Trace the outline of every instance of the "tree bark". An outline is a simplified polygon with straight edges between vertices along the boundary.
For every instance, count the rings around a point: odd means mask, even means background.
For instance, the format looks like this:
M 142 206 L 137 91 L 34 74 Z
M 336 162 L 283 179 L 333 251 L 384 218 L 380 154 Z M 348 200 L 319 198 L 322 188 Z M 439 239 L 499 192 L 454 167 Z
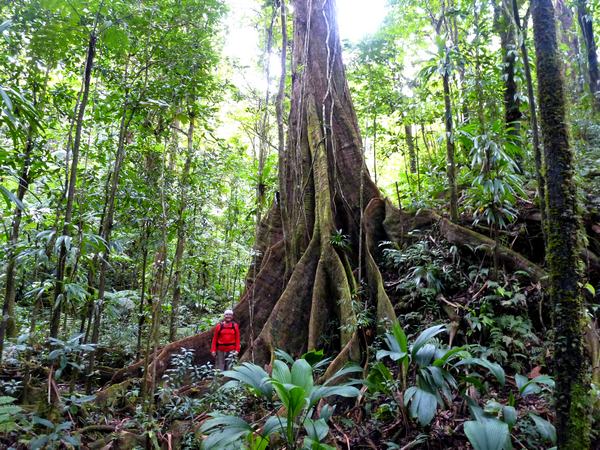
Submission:
M 114 219 L 115 202 L 119 185 L 120 173 L 125 157 L 125 149 L 126 137 L 130 120 L 134 112 L 128 118 L 129 108 L 129 93 L 127 92 L 125 96 L 119 129 L 119 135 L 111 179 L 110 191 L 107 199 L 106 210 L 101 228 L 101 237 L 106 245 L 106 249 L 103 256 L 100 257 L 99 277 L 98 286 L 98 297 L 93 307 L 93 323 L 91 337 L 91 344 L 98 344 L 100 335 L 100 326 L 104 305 L 106 289 L 106 279 L 110 254 L 110 242 Z M 90 354 L 88 373 L 90 375 L 94 372 L 95 354 L 97 353 L 93 350 Z M 127 66 L 125 72 L 125 79 L 127 79 Z
M 75 135 L 73 143 L 71 167 L 68 185 L 64 222 L 62 233 L 63 240 L 60 247 L 60 251 L 56 271 L 56 282 L 54 294 L 54 300 L 50 324 L 50 337 L 56 338 L 58 336 L 64 293 L 63 285 L 65 276 L 67 253 L 67 249 L 65 241 L 71 234 L 71 224 L 75 191 L 77 178 L 77 170 L 85 110 L 88 102 L 91 77 L 95 54 L 97 37 L 94 30 L 90 34 L 88 44 L 83 80 L 82 96 L 76 118 Z
M 414 174 L 417 172 L 417 159 L 415 149 L 414 138 L 412 130 L 412 124 L 404 124 L 405 132 L 405 138 L 408 151 L 409 162 L 410 172 Z
M 588 77 L 589 88 L 593 98 L 593 106 L 596 111 L 600 110 L 600 73 L 598 65 L 597 51 L 595 42 L 592 18 L 588 9 L 586 0 L 577 0 L 577 7 L 578 21 L 580 26 L 586 49 L 586 54 L 588 69 Z
M 175 274 L 174 272 L 173 292 L 169 330 L 169 338 L 171 341 L 175 340 L 178 322 L 179 306 L 181 295 L 181 278 L 183 254 L 185 249 L 186 233 L 184 214 L 187 207 L 187 195 L 189 179 L 189 174 L 194 154 L 193 141 L 195 118 L 191 113 L 188 120 L 190 120 L 187 133 L 187 152 L 183 170 L 180 179 L 180 189 L 179 206 L 177 216 L 177 240 L 174 260 Z
M 138 313 L 138 327 L 137 334 L 136 355 L 136 359 L 139 359 L 141 354 L 141 344 L 143 331 L 143 327 L 145 320 L 144 306 L 146 289 L 146 272 L 148 253 L 148 241 L 150 237 L 150 229 L 149 220 L 144 221 L 142 236 L 142 262 L 141 266 L 140 299 L 140 303 Z
M 582 277 L 578 268 L 580 264 L 579 257 L 581 224 L 577 215 L 573 152 L 570 146 L 567 127 L 563 81 L 557 47 L 555 17 L 551 0 L 533 0 L 533 21 L 536 52 L 541 124 L 544 148 L 547 184 L 547 260 L 550 279 L 550 296 L 554 309 L 554 359 L 556 426 L 559 449 L 582 449 L 590 447 L 589 388 L 588 362 L 584 350 L 583 335 L 585 324 L 584 302 L 580 289 Z
M 532 141 L 534 154 L 539 205 L 541 215 L 542 229 L 544 237 L 544 242 L 546 242 L 546 234 L 545 230 L 546 216 L 545 177 L 543 172 L 542 151 L 540 143 L 539 130 L 537 115 L 536 102 L 528 50 L 526 45 L 527 39 L 527 23 L 521 24 L 517 0 L 512 0 L 512 8 L 513 16 L 518 32 L 521 33 L 521 42 L 520 49 L 523 60 L 523 64 L 529 102 L 530 123 L 532 134 Z
M 15 275 L 17 259 L 16 248 L 18 241 L 23 210 L 18 204 L 14 211 L 8 245 L 5 288 L 5 296 L 2 311 L 2 317 L 0 321 L 0 361 L 1 363 L 5 337 L 14 337 L 16 328 L 14 317 L 14 308 L 16 293 L 16 275 Z M 30 128 L 26 142 L 23 158 L 23 164 L 19 177 L 19 183 L 16 196 L 19 202 L 22 202 L 29 185 L 30 179 L 30 174 L 33 146 L 33 130 Z
M 511 13 L 512 7 L 511 0 L 500 0 L 496 10 L 497 20 L 497 26 L 500 37 L 503 56 L 503 68 L 504 90 L 503 95 L 505 110 L 505 122 L 509 135 L 518 137 L 520 133 L 520 122 L 522 115 L 520 111 L 520 103 L 518 97 L 518 88 L 515 77 L 517 49 L 516 44 L 516 36 Z
M 560 28 L 560 39 L 567 49 L 566 54 L 566 60 L 577 67 L 570 67 L 570 78 L 573 89 L 575 95 L 571 98 L 578 98 L 584 90 L 583 77 L 583 70 L 581 66 L 580 55 L 580 45 L 578 36 L 573 26 L 573 13 L 570 5 L 566 3 L 566 0 L 556 0 L 556 10 L 558 17 Z
M 455 149 L 453 128 L 450 83 L 450 70 L 449 49 L 445 48 L 445 55 L 444 71 L 442 75 L 444 97 L 445 113 L 444 117 L 445 122 L 447 161 L 447 175 L 450 197 L 449 206 L 451 219 L 454 223 L 458 221 L 458 199 L 456 179 L 455 154 Z

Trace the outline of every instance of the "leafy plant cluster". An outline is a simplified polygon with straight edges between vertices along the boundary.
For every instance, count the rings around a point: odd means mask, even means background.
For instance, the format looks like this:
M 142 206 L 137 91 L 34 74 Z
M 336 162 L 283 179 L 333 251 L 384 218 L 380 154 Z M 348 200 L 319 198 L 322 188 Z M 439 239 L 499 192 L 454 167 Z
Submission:
M 436 299 L 439 294 L 448 295 L 465 288 L 468 282 L 460 266 L 461 262 L 457 247 L 449 244 L 444 240 L 438 240 L 427 235 L 412 233 L 412 237 L 417 241 L 406 245 L 402 249 L 389 247 L 382 250 L 384 268 L 397 274 L 401 277 L 392 282 L 388 282 L 389 287 L 394 286 L 396 293 L 412 304 L 420 307 L 424 304 L 428 308 L 435 308 Z M 382 246 L 386 246 L 390 244 L 383 241 Z
M 224 385 L 224 389 L 243 386 L 264 402 L 265 414 L 261 419 L 249 422 L 238 416 L 215 414 L 201 428 L 208 436 L 203 443 L 203 448 L 228 448 L 237 444 L 241 448 L 264 449 L 268 446 L 284 445 L 290 449 L 304 449 L 325 450 L 335 448 L 323 443 L 329 433 L 329 423 L 336 406 L 322 402 L 327 398 L 336 396 L 343 397 L 358 397 L 359 391 L 351 381 L 343 381 L 348 375 L 361 371 L 360 367 L 352 366 L 343 368 L 334 373 L 322 384 L 317 384 L 315 375 L 329 364 L 330 358 L 322 359 L 322 353 L 311 352 L 296 360 L 283 351 L 277 351 L 277 358 L 273 362 L 271 375 L 255 364 L 246 362 L 223 374 L 233 380 Z
M 534 443 L 543 440 L 553 443 L 557 440 L 551 422 L 529 411 L 521 419 L 517 409 L 520 400 L 523 404 L 529 396 L 541 394 L 545 388 L 554 386 L 553 380 L 548 375 L 539 375 L 531 379 L 518 373 L 514 376 L 516 391 L 510 391 L 504 401 L 496 400 L 507 389 L 506 374 L 502 366 L 483 357 L 473 357 L 473 351 L 481 353 L 478 346 L 449 347 L 442 344 L 437 336 L 445 331 L 445 325 L 432 326 L 423 331 L 411 342 L 398 323 L 394 323 L 392 331 L 385 336 L 386 349 L 380 349 L 376 355 L 377 362 L 372 365 L 365 383 L 373 399 L 383 396 L 394 400 L 394 404 L 386 402 L 376 410 L 375 417 L 385 421 L 390 415 L 414 419 L 420 428 L 430 426 L 439 409 L 448 409 L 458 400 L 468 403 L 473 419 L 464 424 L 465 435 L 476 450 L 512 449 L 512 443 L 535 436 Z M 479 404 L 481 395 L 489 397 L 482 408 Z M 391 369 L 381 361 L 387 359 L 395 363 Z M 488 379 L 488 375 L 492 376 L 493 383 Z M 483 374 L 477 369 L 485 369 Z

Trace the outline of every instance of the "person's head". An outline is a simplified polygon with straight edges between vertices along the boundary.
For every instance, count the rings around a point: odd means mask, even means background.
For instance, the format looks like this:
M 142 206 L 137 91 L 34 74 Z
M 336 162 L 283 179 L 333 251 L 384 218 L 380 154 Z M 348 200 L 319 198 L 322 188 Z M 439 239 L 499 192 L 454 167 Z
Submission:
M 229 309 L 226 309 L 224 313 L 224 320 L 227 322 L 229 322 L 233 320 L 233 310 Z

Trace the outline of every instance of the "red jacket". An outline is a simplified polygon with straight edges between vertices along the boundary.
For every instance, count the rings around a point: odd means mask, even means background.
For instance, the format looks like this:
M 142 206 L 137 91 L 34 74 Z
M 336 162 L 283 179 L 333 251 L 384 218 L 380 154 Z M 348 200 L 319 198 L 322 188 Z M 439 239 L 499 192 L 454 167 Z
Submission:
M 226 352 L 231 351 L 240 351 L 240 338 L 239 325 L 233 321 L 229 322 L 221 321 L 215 328 L 211 348 L 211 352 L 220 351 Z

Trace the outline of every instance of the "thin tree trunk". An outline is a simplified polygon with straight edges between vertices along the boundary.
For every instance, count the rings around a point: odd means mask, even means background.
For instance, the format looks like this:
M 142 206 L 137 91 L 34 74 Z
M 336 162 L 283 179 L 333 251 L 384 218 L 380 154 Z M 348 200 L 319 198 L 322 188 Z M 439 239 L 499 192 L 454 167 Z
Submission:
M 516 66 L 516 43 L 511 11 L 511 6 L 512 0 L 501 0 L 500 4 L 502 20 L 499 25 L 500 31 L 501 45 L 504 56 L 504 65 L 503 69 L 504 89 L 505 122 L 508 129 L 508 134 L 516 138 L 520 135 L 520 122 L 522 115 L 520 111 L 520 103 L 518 97 L 518 88 L 515 76 Z
M 450 217 L 453 222 L 458 222 L 458 200 L 456 178 L 455 155 L 455 147 L 454 140 L 452 116 L 451 97 L 449 81 L 450 73 L 449 51 L 446 47 L 445 54 L 445 64 L 443 76 L 442 75 L 445 110 L 445 123 L 446 139 L 447 161 L 447 174 L 450 196 Z
M 7 261 L 5 288 L 5 296 L 2 311 L 2 317 L 0 321 L 0 361 L 1 363 L 5 337 L 14 337 L 15 333 L 14 307 L 16 292 L 16 247 L 18 240 L 23 210 L 18 204 L 14 211 L 9 240 L 8 252 L 6 257 Z M 33 131 L 30 126 L 23 157 L 23 164 L 19 177 L 19 183 L 16 197 L 20 203 L 22 202 L 29 185 L 30 177 L 30 171 L 33 147 Z
M 566 60 L 571 62 L 571 64 L 576 64 L 576 69 L 570 66 L 570 79 L 577 99 L 584 90 L 583 75 L 583 69 L 581 64 L 579 39 L 577 33 L 574 29 L 573 24 L 573 13 L 569 4 L 566 4 L 565 0 L 556 0 L 556 10 L 560 26 L 560 38 L 567 49 Z
M 189 119 L 190 119 L 187 136 L 187 154 L 180 180 L 180 191 L 179 206 L 177 222 L 177 240 L 174 261 L 174 265 L 175 269 L 173 287 L 173 295 L 171 307 L 171 312 L 169 332 L 169 337 L 170 341 L 175 340 L 177 328 L 181 290 L 181 281 L 182 261 L 185 247 L 186 233 L 184 214 L 187 204 L 187 193 L 189 180 L 189 174 L 194 154 L 193 141 L 195 118 L 191 113 Z
M 541 125 L 545 156 L 548 210 L 547 221 L 547 259 L 550 282 L 550 295 L 554 311 L 554 360 L 556 427 L 559 449 L 586 449 L 590 447 L 590 409 L 588 361 L 585 354 L 583 338 L 585 319 L 584 303 L 580 286 L 582 278 L 578 269 L 581 226 L 577 213 L 576 198 L 576 189 L 573 177 L 574 171 L 574 157 L 569 141 L 567 126 L 563 80 L 557 46 L 554 10 L 550 0 L 533 0 L 533 19 L 536 53 Z
M 157 373 L 156 367 L 154 364 L 150 370 L 148 366 L 150 343 L 153 347 L 153 361 L 157 356 L 160 337 L 160 328 L 162 308 L 165 292 L 165 280 L 167 260 L 167 208 L 165 194 L 165 167 L 166 161 L 162 161 L 162 174 L 160 182 L 161 222 L 161 240 L 154 259 L 154 268 L 153 281 L 150 292 L 152 304 L 152 320 L 150 337 L 147 342 L 145 355 L 144 380 L 142 387 L 143 395 L 147 402 L 148 411 L 152 411 L 154 403 L 154 390 L 156 385 Z
M 412 124 L 404 124 L 405 132 L 405 138 L 408 151 L 410 170 L 413 174 L 417 172 L 417 158 L 415 153 L 415 149 L 414 138 L 412 131 Z
M 377 129 L 377 115 L 374 115 L 373 120 L 373 142 L 372 146 L 373 158 L 373 178 L 376 185 L 377 183 L 377 156 L 376 151 Z
M 600 110 L 600 75 L 595 40 L 594 35 L 592 18 L 588 9 L 586 0 L 577 0 L 577 7 L 578 20 L 585 44 L 589 79 L 588 79 L 590 91 L 593 97 L 593 106 L 596 111 Z
M 530 61 L 526 41 L 527 23 L 521 24 L 517 0 L 512 0 L 513 17 L 518 31 L 521 33 L 521 44 L 520 48 L 523 61 L 524 72 L 526 81 L 529 104 L 530 124 L 532 132 L 534 154 L 539 203 L 544 241 L 546 243 L 546 234 L 545 230 L 546 214 L 545 182 L 542 164 L 542 152 L 540 144 L 539 129 L 537 117 L 536 100 L 533 84 Z
M 101 236 L 106 246 L 106 250 L 100 260 L 98 287 L 98 297 L 93 309 L 94 317 L 91 339 L 91 344 L 96 344 L 99 342 L 100 330 L 100 326 L 104 303 L 106 287 L 106 273 L 108 269 L 108 263 L 110 256 L 110 246 L 111 234 L 113 226 L 115 206 L 115 201 L 119 185 L 120 173 L 125 157 L 125 145 L 128 128 L 133 112 L 128 119 L 129 105 L 129 92 L 127 91 L 125 95 L 122 114 L 119 129 L 119 135 L 116 152 L 109 195 L 108 197 L 106 214 L 102 226 L 102 231 Z M 95 351 L 90 352 L 89 369 L 89 374 L 93 374 L 95 359 Z M 125 79 L 127 79 L 128 67 L 125 67 Z
M 145 321 L 144 306 L 146 286 L 146 271 L 148 252 L 148 244 L 147 242 L 150 236 L 150 227 L 147 220 L 144 223 L 142 237 L 142 262 L 141 275 L 140 298 L 140 302 L 138 316 L 138 326 L 136 352 L 136 359 L 139 359 L 141 354 L 141 342 L 143 330 L 143 326 Z
M 67 249 L 65 241 L 71 234 L 71 224 L 75 191 L 77 178 L 77 168 L 79 160 L 79 156 L 84 115 L 88 101 L 92 71 L 95 56 L 97 36 L 96 37 L 95 30 L 90 33 L 88 45 L 83 80 L 82 96 L 76 118 L 75 137 L 73 142 L 71 167 L 67 192 L 67 202 L 65 210 L 64 223 L 62 233 L 63 240 L 61 244 L 60 249 L 56 272 L 56 282 L 54 294 L 54 301 L 50 324 L 50 337 L 56 338 L 58 336 L 64 293 L 63 285 L 65 276 L 67 253 Z

